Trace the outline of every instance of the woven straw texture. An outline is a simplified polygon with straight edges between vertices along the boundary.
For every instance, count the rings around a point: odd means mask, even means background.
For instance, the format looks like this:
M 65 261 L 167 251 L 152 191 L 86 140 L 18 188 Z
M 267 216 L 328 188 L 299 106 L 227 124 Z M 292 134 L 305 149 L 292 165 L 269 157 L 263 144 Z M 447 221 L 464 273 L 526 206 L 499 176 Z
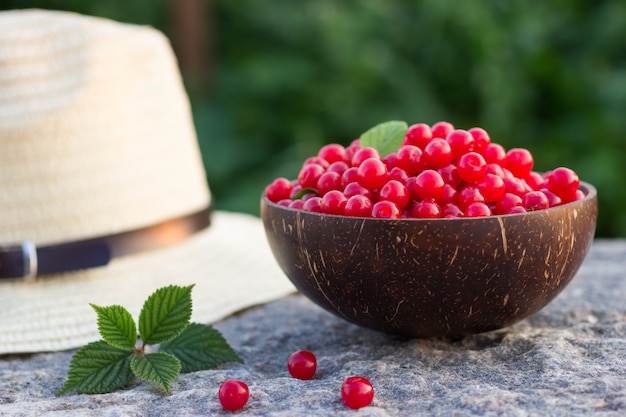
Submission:
M 25 10 L 0 12 L 0 246 L 29 239 L 39 245 L 71 241 L 132 230 L 200 210 L 210 203 L 210 194 L 196 140 L 189 105 L 171 47 L 164 36 L 154 29 L 65 12 Z M 178 245 L 116 259 L 105 267 L 41 278 L 33 283 L 14 282 L 0 284 L 0 354 L 69 349 L 97 339 L 96 317 L 88 303 L 102 305 L 121 304 L 137 316 L 143 300 L 156 289 L 169 284 L 194 285 L 194 321 L 211 322 L 246 307 L 272 300 L 294 290 L 273 260 L 259 218 L 240 214 L 216 213 L 211 226 Z

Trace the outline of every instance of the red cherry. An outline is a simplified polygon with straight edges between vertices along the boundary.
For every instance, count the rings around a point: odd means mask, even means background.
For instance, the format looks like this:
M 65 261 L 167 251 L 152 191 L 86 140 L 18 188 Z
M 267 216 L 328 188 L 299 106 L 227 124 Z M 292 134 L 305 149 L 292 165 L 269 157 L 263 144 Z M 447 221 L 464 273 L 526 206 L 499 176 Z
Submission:
M 477 187 L 472 185 L 462 187 L 457 196 L 457 200 L 458 204 L 462 209 L 466 209 L 470 204 L 477 202 L 482 202 L 486 201 L 484 197 Z
M 457 188 L 454 187 L 450 184 L 446 183 L 444 186 L 444 191 L 442 195 L 437 201 L 441 204 L 455 203 L 457 202 L 458 192 Z
M 441 217 L 441 210 L 439 206 L 435 201 L 431 200 L 422 200 L 413 206 L 412 215 L 416 218 L 437 218 Z
M 415 193 L 422 199 L 426 199 L 431 198 L 436 200 L 443 196 L 444 192 L 445 183 L 439 172 L 432 170 L 424 170 L 416 177 L 413 185 Z
M 513 207 L 520 206 L 523 204 L 522 198 L 518 195 L 511 193 L 505 193 L 501 199 L 496 202 L 496 212 L 499 214 L 508 214 Z
M 357 171 L 358 177 L 358 182 L 365 187 L 371 190 L 380 188 L 387 182 L 388 176 L 387 168 L 381 160 L 376 158 L 368 158 L 360 164 Z
M 453 131 L 447 135 L 446 140 L 450 145 L 453 159 L 457 159 L 466 153 L 474 151 L 475 145 L 475 138 L 467 131 L 458 129 Z
M 287 362 L 288 372 L 295 378 L 302 380 L 309 380 L 313 378 L 317 367 L 317 361 L 315 356 L 312 352 L 305 350 L 301 350 L 295 352 L 290 355 Z
M 415 124 L 409 127 L 406 133 L 405 138 L 405 143 L 407 144 L 416 146 L 423 150 L 433 137 L 431 129 L 429 125 L 422 123 L 418 123 L 420 124 Z
M 457 218 L 464 217 L 464 214 L 462 210 L 455 204 L 449 203 L 444 206 L 442 212 L 442 217 L 447 218 Z
M 341 189 L 341 175 L 336 172 L 328 171 L 319 177 L 316 187 L 315 187 L 320 194 L 323 195 L 332 190 L 337 190 Z
M 331 163 L 326 170 L 328 172 L 336 172 L 341 175 L 346 171 L 349 167 L 347 163 L 343 161 L 338 161 Z
M 249 391 L 248 387 L 244 382 L 237 380 L 229 379 L 222 383 L 218 391 L 218 398 L 222 406 L 225 410 L 234 411 L 241 409 L 247 402 L 249 398 Z
M 396 166 L 406 171 L 408 175 L 415 175 L 421 171 L 423 167 L 423 164 L 421 160 L 422 151 L 419 147 L 411 145 L 404 145 L 399 149 L 397 153 L 397 157 Z
M 510 193 L 517 195 L 521 197 L 527 192 L 531 190 L 526 183 L 522 180 L 518 178 L 514 177 L 508 177 L 503 180 L 505 185 L 505 192 Z
M 459 175 L 457 165 L 451 164 L 439 169 L 438 171 L 446 183 L 456 188 L 460 186 L 463 180 Z
M 454 130 L 454 126 L 450 123 L 445 121 L 442 121 L 435 123 L 431 128 L 433 138 L 440 138 L 445 139 L 449 133 L 453 131 Z
M 402 169 L 398 167 L 394 167 L 389 171 L 388 176 L 389 180 L 396 180 L 405 183 L 408 177 L 409 177 L 407 173 Z
M 532 171 L 530 173 L 523 178 L 524 182 L 533 190 L 539 190 L 544 184 L 545 180 L 542 175 L 536 172 Z
M 548 189 L 556 194 L 565 202 L 570 202 L 575 200 L 580 181 L 577 174 L 569 168 L 559 167 L 548 174 L 547 185 Z
M 543 188 L 543 189 L 539 190 L 544 193 L 548 199 L 549 208 L 550 207 L 552 207 L 557 206 L 563 204 L 563 202 L 561 198 L 555 193 L 547 189 Z
M 476 152 L 468 152 L 461 156 L 461 157 L 458 161 L 457 167 L 459 176 L 465 181 L 469 183 L 476 183 L 482 180 L 487 175 L 487 164 L 483 156 Z
M 422 161 L 425 167 L 436 169 L 442 168 L 450 164 L 452 160 L 452 152 L 449 143 L 444 139 L 438 138 L 434 138 L 425 148 L 422 155 Z
M 304 188 L 313 188 L 317 187 L 317 182 L 321 176 L 325 171 L 325 167 L 316 163 L 311 163 L 303 166 L 300 171 L 298 175 L 298 183 Z
M 297 209 L 304 209 L 305 200 L 299 199 L 295 200 L 292 200 L 290 203 L 288 207 L 290 208 Z
M 504 196 L 505 192 L 505 187 L 504 180 L 500 177 L 496 175 L 492 174 L 487 174 L 484 178 L 477 183 L 477 187 L 487 202 L 493 203 L 499 200 Z
M 505 165 L 508 170 L 515 176 L 519 178 L 523 178 L 527 176 L 531 171 L 534 163 L 532 155 L 527 149 L 521 148 L 513 148 L 507 152 L 506 157 L 506 161 Z
M 383 162 L 389 171 L 390 170 L 397 166 L 398 157 L 396 152 L 392 152 L 383 158 Z
M 354 182 L 358 182 L 358 168 L 356 167 L 350 167 L 342 173 L 341 182 L 342 182 L 342 186 L 345 187 L 349 184 Z
M 504 148 L 499 144 L 491 143 L 486 147 L 482 150 L 482 154 L 485 159 L 486 163 L 495 163 L 501 166 L 505 164 L 506 158 L 506 152 Z
M 345 150 L 344 162 L 351 164 L 352 159 L 353 157 L 360 148 L 361 150 L 360 143 L 360 139 L 356 139 L 352 141 L 352 142 Z
M 357 409 L 368 406 L 372 403 L 374 396 L 374 389 L 370 381 L 363 377 L 359 376 L 353 376 L 348 378 L 342 383 L 341 390 L 341 396 L 346 406 L 353 409 Z
M 372 209 L 372 217 L 377 218 L 400 218 L 400 211 L 397 206 L 393 203 L 389 201 L 383 200 L 375 203 Z
M 475 150 L 479 152 L 487 147 L 491 142 L 489 134 L 483 129 L 479 127 L 475 127 L 468 130 L 468 131 L 473 137 L 475 141 Z
M 278 202 L 279 200 L 286 199 L 290 198 L 291 191 L 292 189 L 292 185 L 290 181 L 284 178 L 277 178 L 265 188 L 265 194 L 268 199 L 273 202 Z
M 585 194 L 582 190 L 578 189 L 575 194 L 574 201 L 581 200 L 585 198 Z
M 332 190 L 327 193 L 322 197 L 320 207 L 322 213 L 339 215 L 343 214 L 344 208 L 346 204 L 347 199 L 344 194 L 340 191 L 336 190 Z
M 487 173 L 496 175 L 502 178 L 503 179 L 507 178 L 507 175 L 504 169 L 501 165 L 494 163 L 488 163 L 487 166 Z M 512 174 L 508 176 L 512 177 Z
M 345 148 L 339 144 L 329 144 L 322 147 L 319 151 L 317 156 L 325 160 L 330 164 L 337 161 L 344 161 L 346 152 Z
M 344 208 L 344 215 L 348 216 L 359 217 L 371 217 L 372 213 L 373 204 L 370 198 L 364 195 L 354 195 L 349 197 Z
M 349 184 L 344 188 L 343 193 L 347 198 L 349 198 L 355 195 L 361 195 L 365 196 L 370 199 L 373 197 L 371 191 L 361 185 L 357 181 Z
M 410 198 L 408 190 L 404 184 L 398 181 L 394 180 L 390 180 L 380 189 L 379 193 L 379 197 L 381 200 L 385 200 L 393 202 L 399 209 L 405 208 L 409 202 Z
M 524 195 L 523 200 L 523 206 L 529 211 L 541 210 L 545 209 L 549 207 L 549 201 L 547 196 L 543 192 L 539 191 L 530 191 Z
M 481 202 L 475 202 L 467 206 L 464 213 L 466 217 L 484 217 L 492 215 L 491 211 L 487 205 Z
M 322 212 L 321 208 L 322 198 L 320 197 L 315 196 L 305 201 L 303 208 L 304 210 L 314 212 Z
M 358 150 L 354 155 L 351 160 L 352 166 L 357 167 L 361 165 L 363 161 L 370 158 L 381 159 L 379 152 L 375 149 L 370 147 L 366 147 Z
M 521 204 L 520 206 L 516 206 L 511 208 L 506 214 L 516 214 L 527 213 L 527 210 Z

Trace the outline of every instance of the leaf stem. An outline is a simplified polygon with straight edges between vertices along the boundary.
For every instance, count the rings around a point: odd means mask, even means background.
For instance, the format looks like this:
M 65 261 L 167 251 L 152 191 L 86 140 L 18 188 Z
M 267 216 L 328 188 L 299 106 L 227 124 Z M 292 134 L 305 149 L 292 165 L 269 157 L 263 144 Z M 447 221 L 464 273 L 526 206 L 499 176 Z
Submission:
M 137 339 L 137 343 L 135 347 L 134 348 L 135 353 L 139 355 L 143 355 L 145 352 L 146 345 L 141 339 L 140 335 L 138 335 Z

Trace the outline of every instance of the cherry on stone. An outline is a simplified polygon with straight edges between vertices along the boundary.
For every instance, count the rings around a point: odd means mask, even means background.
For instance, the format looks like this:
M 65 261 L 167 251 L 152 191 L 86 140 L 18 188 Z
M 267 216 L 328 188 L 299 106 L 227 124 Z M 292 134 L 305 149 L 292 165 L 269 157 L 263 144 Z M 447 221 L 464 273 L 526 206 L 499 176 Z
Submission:
M 249 387 L 243 382 L 238 380 L 230 379 L 222 383 L 218 391 L 218 398 L 223 408 L 229 411 L 235 411 L 244 407 L 249 398 Z
M 342 383 L 341 390 L 341 395 L 345 405 L 352 409 L 357 409 L 368 406 L 372 403 L 374 396 L 374 389 L 370 381 L 361 376 L 351 376 Z
M 316 371 L 317 365 L 317 361 L 315 356 L 312 352 L 305 350 L 299 350 L 290 355 L 287 362 L 288 372 L 295 378 L 302 380 L 308 380 L 312 379 Z

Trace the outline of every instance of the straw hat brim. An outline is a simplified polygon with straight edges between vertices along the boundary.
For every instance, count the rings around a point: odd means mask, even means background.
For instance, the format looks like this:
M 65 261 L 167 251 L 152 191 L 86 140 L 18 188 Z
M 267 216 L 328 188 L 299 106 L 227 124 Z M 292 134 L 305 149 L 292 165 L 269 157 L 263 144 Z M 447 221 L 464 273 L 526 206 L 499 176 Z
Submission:
M 115 259 L 105 267 L 46 277 L 31 283 L 17 282 L 3 284 L 0 293 L 0 354 L 65 350 L 75 348 L 99 339 L 95 313 L 89 304 L 104 306 L 116 304 L 127 308 L 136 320 L 146 298 L 158 288 L 169 285 L 195 285 L 192 291 L 193 310 L 192 321 L 203 323 L 212 323 L 243 309 L 280 298 L 296 290 L 279 268 L 269 248 L 260 219 L 250 215 L 217 211 L 213 213 L 210 227 L 195 234 L 182 243 L 164 248 Z

